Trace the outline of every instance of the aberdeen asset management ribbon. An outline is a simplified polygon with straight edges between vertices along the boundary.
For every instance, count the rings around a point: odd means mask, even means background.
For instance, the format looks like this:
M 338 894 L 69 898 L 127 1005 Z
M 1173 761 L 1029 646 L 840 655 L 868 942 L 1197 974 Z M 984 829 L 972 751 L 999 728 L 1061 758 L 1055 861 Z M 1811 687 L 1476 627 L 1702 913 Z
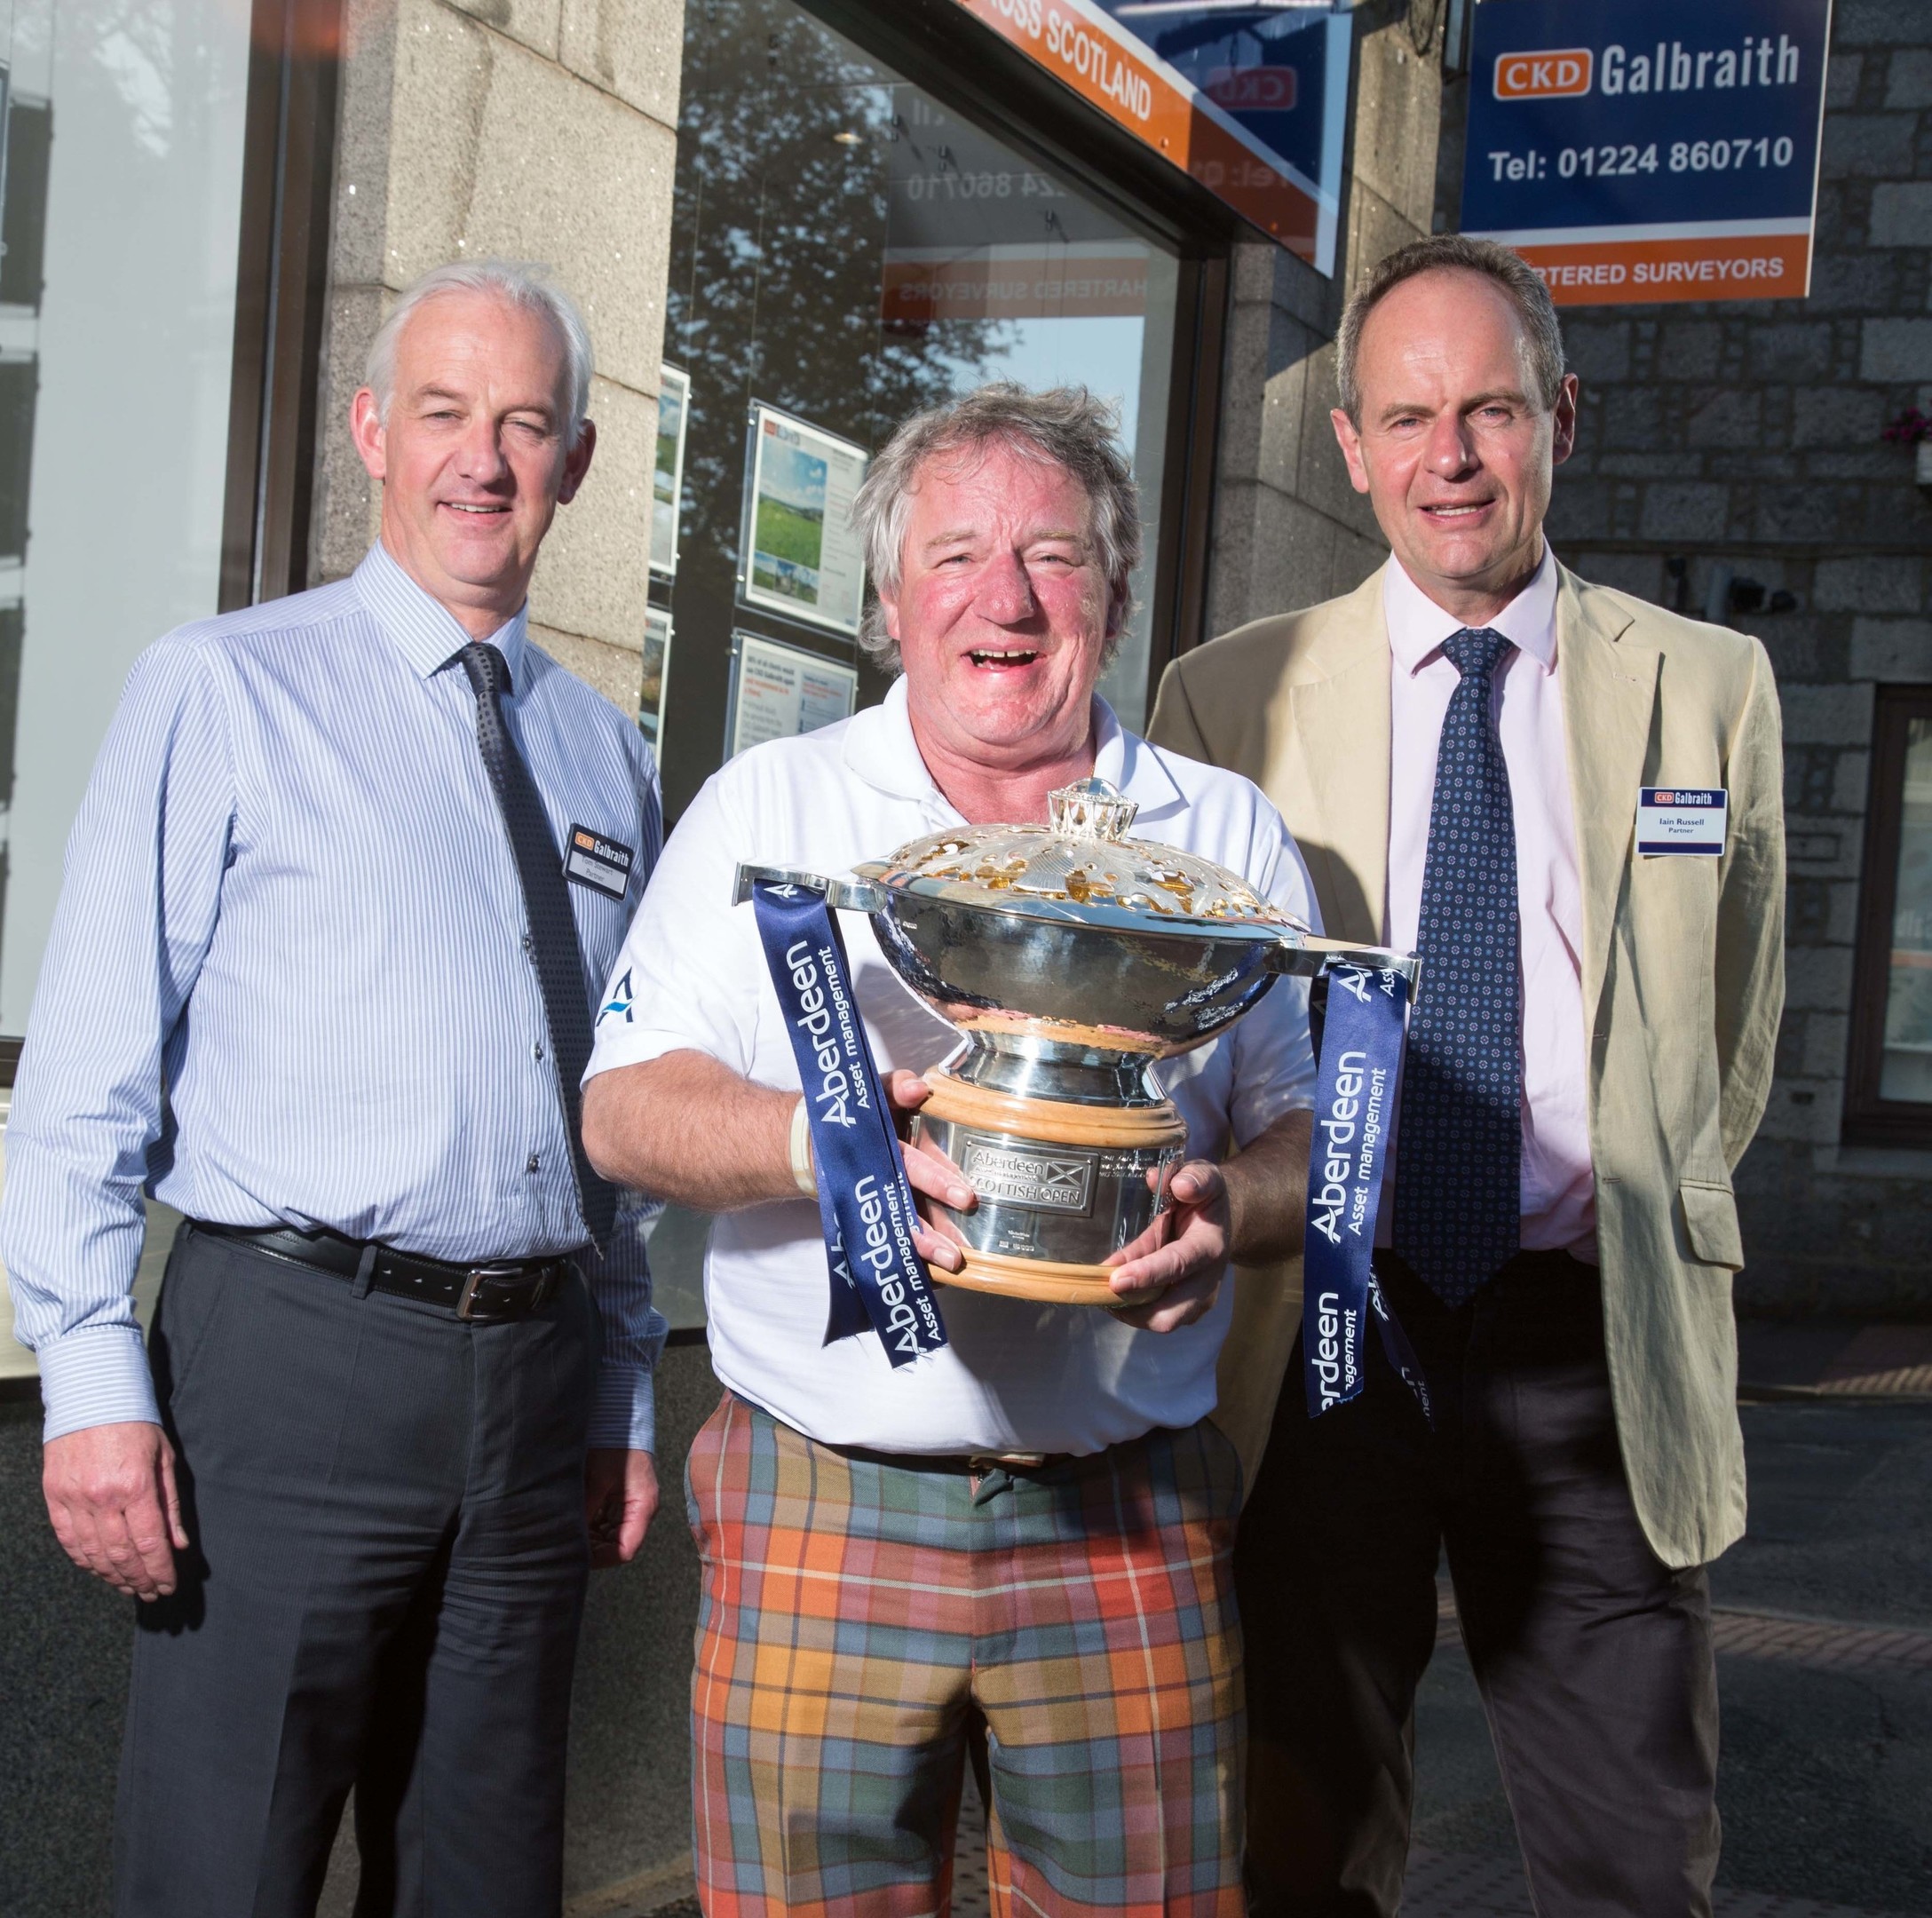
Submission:
M 805 887 L 760 881 L 753 888 L 754 909 L 764 955 L 797 1061 L 814 1150 L 821 1221 L 833 1285 L 827 1342 L 875 1328 L 894 1367 L 944 1347 L 948 1342 L 928 1271 L 912 1242 L 916 1212 L 879 1078 L 851 993 L 850 967 L 838 928 L 821 895 Z
M 1358 1397 L 1363 1386 L 1363 1341 L 1372 1314 L 1386 1357 L 1429 1415 L 1429 1395 L 1420 1365 L 1380 1290 L 1372 1262 L 1390 1121 L 1405 1036 L 1407 982 L 1399 973 L 1331 965 L 1310 1153 L 1305 1250 L 1303 1342 L 1308 1413 L 1311 1418 Z

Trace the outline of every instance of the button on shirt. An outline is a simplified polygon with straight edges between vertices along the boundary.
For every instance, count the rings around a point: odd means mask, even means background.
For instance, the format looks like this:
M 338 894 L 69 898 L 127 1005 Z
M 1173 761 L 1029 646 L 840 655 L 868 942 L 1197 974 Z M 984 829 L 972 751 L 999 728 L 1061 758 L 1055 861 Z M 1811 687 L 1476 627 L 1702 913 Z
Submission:
M 243 1227 L 320 1227 L 444 1260 L 469 1262 L 566 1251 L 587 1239 L 511 848 L 477 748 L 475 701 L 459 662 L 463 630 L 377 545 L 348 581 L 173 632 L 136 662 L 69 840 L 65 882 L 30 1018 L 10 1122 L 0 1247 L 13 1288 L 17 1332 L 39 1357 L 49 1437 L 108 1421 L 154 1418 L 156 1403 L 129 1294 L 143 1240 L 142 1189 L 192 1217 Z M 591 1004 L 622 940 L 662 839 L 656 770 L 637 728 L 527 640 L 522 612 L 492 636 L 512 675 L 505 710 L 561 848 L 577 824 L 636 852 L 626 895 L 568 885 Z M 582 1258 L 605 1326 L 592 1444 L 650 1447 L 651 1373 L 664 1331 L 650 1304 L 645 1201 L 628 1200 L 608 1246 Z
M 1231 1292 L 1195 1326 L 1166 1335 L 1136 1330 L 1096 1308 L 1054 1307 L 940 1287 L 949 1347 L 895 1371 L 872 1334 L 823 1344 L 830 1285 L 816 1202 L 804 1197 L 724 1215 L 713 1222 L 705 1276 L 711 1362 L 722 1383 L 820 1441 L 903 1453 L 948 1454 L 1014 1450 L 1089 1454 L 1159 1426 L 1186 1426 L 1214 1408 L 1215 1358 L 1230 1321 Z M 710 779 L 673 834 L 622 955 L 598 1025 L 591 1075 L 686 1049 L 704 1052 L 758 1083 L 796 1091 L 801 1082 L 748 905 L 732 906 L 734 870 L 740 860 L 840 876 L 917 837 L 962 823 L 926 771 L 911 729 L 903 680 L 882 705 L 808 735 L 758 745 Z M 1155 749 L 1123 729 L 1097 700 L 1096 772 L 1140 804 L 1133 835 L 1188 849 L 1235 869 L 1263 895 L 1310 922 L 1316 910 L 1303 860 L 1278 813 L 1247 780 Z M 1250 1141 L 1313 1094 L 1304 982 L 1282 979 L 1228 1034 L 1156 1069 L 1187 1125 L 1189 1153 L 1210 1158 Z M 882 955 L 865 915 L 840 915 L 859 1005 L 879 1070 L 930 1068 L 958 1047 L 960 1034 L 904 987 Z
M 1499 734 L 1509 777 L 1516 850 L 1522 985 L 1522 1082 L 1521 1245 L 1526 1249 L 1564 1248 L 1595 1262 L 1594 1181 L 1589 1146 L 1580 963 L 1581 900 L 1556 639 L 1557 567 L 1548 546 L 1530 583 L 1487 625 L 1512 642 L 1493 681 Z M 1440 734 L 1459 675 L 1441 647 L 1465 623 L 1433 603 L 1392 558 L 1384 569 L 1383 598 L 1391 654 L 1391 774 L 1386 940 L 1403 952 L 1416 947 Z M 1395 1192 L 1391 1163 L 1400 1148 L 1398 1135 L 1385 1165 L 1385 1195 Z M 1383 1204 L 1377 1244 L 1390 1244 L 1390 1207 Z

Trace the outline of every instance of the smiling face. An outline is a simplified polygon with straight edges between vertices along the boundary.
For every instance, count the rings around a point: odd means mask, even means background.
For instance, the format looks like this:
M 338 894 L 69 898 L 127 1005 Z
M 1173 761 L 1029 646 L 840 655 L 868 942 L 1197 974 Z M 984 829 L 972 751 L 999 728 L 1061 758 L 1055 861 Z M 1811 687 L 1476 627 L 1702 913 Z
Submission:
M 370 389 L 357 392 L 351 416 L 354 437 L 368 470 L 383 485 L 382 537 L 391 554 L 475 637 L 487 637 L 522 606 L 539 549 L 558 504 L 574 497 L 590 464 L 595 435 L 587 421 L 574 447 L 569 444 L 568 364 L 563 342 L 545 318 L 492 294 L 455 291 L 432 296 L 414 312 L 397 342 L 393 389 L 385 420 Z
M 1077 757 L 1088 746 L 1091 698 L 1109 634 L 1110 593 L 1092 536 L 1092 504 L 1080 482 L 1064 468 L 997 441 L 982 448 L 935 456 L 921 468 L 910 500 L 898 585 L 879 594 L 886 628 L 900 648 L 915 732 L 926 756 L 995 772 L 1025 772 Z
M 1554 466 L 1568 457 L 1574 440 L 1577 381 L 1566 375 L 1555 408 L 1545 408 L 1534 390 L 1526 328 L 1505 289 L 1484 274 L 1453 267 L 1431 269 L 1398 284 L 1373 308 L 1362 328 L 1357 356 L 1360 424 L 1339 408 L 1331 416 L 1355 488 L 1369 495 L 1382 532 L 1411 579 L 1438 605 L 1472 625 L 1495 615 L 1524 584 L 1540 562 Z

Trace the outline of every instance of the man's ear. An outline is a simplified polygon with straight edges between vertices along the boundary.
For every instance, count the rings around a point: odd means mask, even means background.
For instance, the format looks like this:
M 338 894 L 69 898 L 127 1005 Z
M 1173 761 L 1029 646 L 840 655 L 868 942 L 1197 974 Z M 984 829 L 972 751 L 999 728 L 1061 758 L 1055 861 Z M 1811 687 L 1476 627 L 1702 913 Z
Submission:
M 1554 410 L 1552 449 L 1552 464 L 1556 466 L 1565 462 L 1573 451 L 1576 436 L 1580 382 L 1576 374 L 1565 374 L 1563 379 Z
M 899 606 L 899 590 L 895 588 L 890 591 L 875 583 L 875 590 L 883 626 L 887 635 L 895 645 L 900 644 Z
M 1370 490 L 1358 429 L 1344 409 L 1337 408 L 1331 410 L 1332 424 L 1354 489 L 1366 495 Z
M 595 424 L 587 417 L 582 421 L 577 440 L 566 454 L 558 495 L 559 503 L 568 503 L 581 487 L 590 466 L 597 438 Z
M 371 478 L 381 483 L 387 477 L 384 448 L 385 432 L 376 397 L 371 389 L 363 386 L 354 394 L 350 409 L 350 428 L 357 451 Z

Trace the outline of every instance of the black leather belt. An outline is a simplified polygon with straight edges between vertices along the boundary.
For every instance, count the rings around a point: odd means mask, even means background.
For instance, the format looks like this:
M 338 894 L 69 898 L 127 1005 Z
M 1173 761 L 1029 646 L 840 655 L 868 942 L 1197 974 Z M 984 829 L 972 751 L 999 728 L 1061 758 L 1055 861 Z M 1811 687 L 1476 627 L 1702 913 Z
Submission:
M 1074 1462 L 1078 1455 L 1070 1454 L 943 1454 L 882 1452 L 862 1447 L 827 1445 L 823 1447 L 850 1461 L 905 1470 L 931 1471 L 979 1477 L 994 1469 L 1025 1476 L 1047 1471 Z
M 540 1311 L 556 1293 L 572 1263 L 572 1254 L 538 1259 L 492 1261 L 471 1266 L 376 1247 L 369 1279 L 371 1288 L 444 1308 L 462 1321 L 495 1323 L 524 1318 Z M 359 1277 L 368 1244 L 323 1229 L 312 1232 L 285 1227 L 254 1229 L 197 1221 L 192 1222 L 196 1232 L 241 1243 L 268 1255 L 352 1282 Z

